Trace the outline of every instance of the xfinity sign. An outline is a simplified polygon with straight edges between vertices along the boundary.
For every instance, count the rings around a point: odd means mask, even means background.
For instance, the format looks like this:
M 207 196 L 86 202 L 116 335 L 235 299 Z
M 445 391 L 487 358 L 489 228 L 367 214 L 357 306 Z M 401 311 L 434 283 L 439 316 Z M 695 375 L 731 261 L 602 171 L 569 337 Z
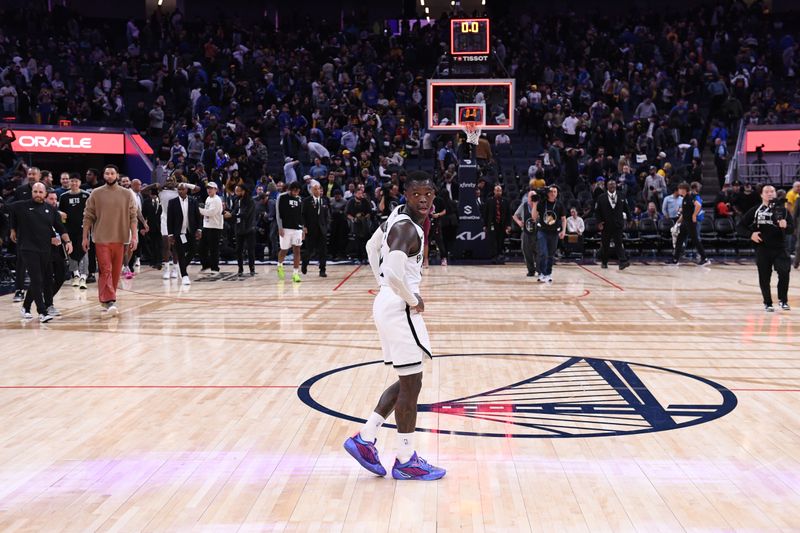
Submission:
M 17 152 L 59 153 L 96 154 L 125 154 L 125 133 L 97 133 L 77 131 L 39 130 L 21 130 L 12 128 L 17 138 L 12 144 L 13 150 Z

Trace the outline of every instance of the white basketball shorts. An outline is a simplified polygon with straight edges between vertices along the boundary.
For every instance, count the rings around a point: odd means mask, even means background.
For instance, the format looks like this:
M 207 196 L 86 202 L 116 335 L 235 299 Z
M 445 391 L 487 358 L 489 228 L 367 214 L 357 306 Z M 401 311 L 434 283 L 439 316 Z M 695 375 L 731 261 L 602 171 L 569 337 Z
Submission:
M 284 229 L 284 235 L 279 238 L 280 243 L 280 249 L 284 250 L 288 250 L 294 246 L 301 246 L 303 241 L 303 231 L 296 229 Z
M 404 300 L 398 296 L 388 287 L 383 286 L 373 304 L 373 315 L 380 339 L 385 364 L 393 366 L 400 376 L 410 375 L 422 372 L 422 363 L 425 355 L 432 357 L 429 335 L 425 324 L 422 315 L 410 309 Z

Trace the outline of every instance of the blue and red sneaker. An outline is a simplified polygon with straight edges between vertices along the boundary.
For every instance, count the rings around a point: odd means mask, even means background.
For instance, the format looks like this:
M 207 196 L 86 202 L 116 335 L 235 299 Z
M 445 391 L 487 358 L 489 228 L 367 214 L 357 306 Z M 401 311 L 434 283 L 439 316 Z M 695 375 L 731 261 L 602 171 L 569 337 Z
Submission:
M 377 450 L 375 446 L 375 441 L 370 443 L 362 439 L 360 433 L 358 433 L 347 439 L 344 444 L 344 448 L 351 456 L 357 460 L 359 464 L 372 473 L 381 476 L 385 476 L 387 472 L 380 462 Z
M 423 458 L 418 457 L 416 451 L 407 463 L 400 464 L 396 458 L 392 471 L 392 478 L 400 480 L 417 480 L 428 481 L 441 479 L 446 473 L 445 469 L 436 467 L 427 463 Z

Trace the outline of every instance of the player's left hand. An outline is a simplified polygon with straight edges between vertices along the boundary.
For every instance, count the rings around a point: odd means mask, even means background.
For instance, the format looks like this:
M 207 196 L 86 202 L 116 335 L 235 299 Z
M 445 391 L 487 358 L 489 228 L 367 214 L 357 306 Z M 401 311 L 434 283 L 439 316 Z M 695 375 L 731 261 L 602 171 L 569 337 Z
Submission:
M 67 254 L 67 255 L 71 255 L 73 251 L 73 246 L 71 242 L 69 242 L 65 244 L 65 250 Z
M 565 234 L 567 234 L 563 231 L 562 230 L 559 234 L 559 239 L 562 240 L 565 238 Z
M 787 223 L 786 219 L 782 219 L 778 221 L 778 226 L 782 229 L 786 229 L 787 227 Z

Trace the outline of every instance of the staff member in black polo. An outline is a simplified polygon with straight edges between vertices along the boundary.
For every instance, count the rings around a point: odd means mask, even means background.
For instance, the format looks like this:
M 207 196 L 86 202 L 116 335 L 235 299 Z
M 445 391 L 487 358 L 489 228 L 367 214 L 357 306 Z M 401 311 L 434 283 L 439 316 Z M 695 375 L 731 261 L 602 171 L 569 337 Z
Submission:
M 14 202 L 24 202 L 32 199 L 32 189 L 34 184 L 40 182 L 41 176 L 41 172 L 39 168 L 35 167 L 28 167 L 26 173 L 27 182 L 16 188 L 13 195 Z M 15 294 L 13 300 L 15 302 L 22 302 L 25 296 L 25 289 L 24 285 L 25 279 L 25 267 L 22 258 L 22 254 L 17 253 L 16 259 L 15 282 Z
M 669 263 L 677 264 L 681 258 L 684 250 L 684 243 L 688 241 L 688 244 L 694 243 L 700 257 L 696 263 L 701 266 L 707 266 L 712 262 L 707 257 L 701 240 L 698 235 L 697 227 L 700 213 L 702 209 L 702 205 L 695 194 L 691 192 L 689 184 L 685 182 L 681 182 L 678 186 L 679 195 L 683 198 L 681 206 L 681 213 L 677 224 L 679 224 L 679 231 L 673 257 Z
M 256 276 L 255 265 L 255 239 L 256 235 L 255 222 L 255 205 L 250 192 L 244 184 L 240 184 L 235 187 L 235 193 L 236 197 L 231 215 L 235 224 L 236 252 L 238 268 L 238 275 L 243 277 L 243 263 L 245 250 L 247 249 L 249 270 L 250 276 Z
M 493 192 L 493 197 L 487 200 L 483 209 L 484 225 L 484 231 L 492 246 L 492 250 L 494 253 L 493 263 L 497 264 L 503 264 L 505 260 L 504 257 L 504 245 L 506 236 L 511 233 L 511 215 L 509 201 L 502 196 L 503 191 L 501 185 L 495 185 Z
M 66 278 L 68 255 L 66 255 L 60 238 L 56 238 L 51 245 L 51 256 L 52 288 L 49 299 L 45 296 L 45 305 L 47 309 L 47 314 L 51 316 L 60 316 L 61 314 L 54 305 L 54 299 L 63 285 Z M 59 220 L 63 220 L 62 215 L 65 213 L 59 211 L 59 201 L 55 190 L 51 189 L 47 192 L 45 202 L 58 212 Z M 72 239 L 71 233 L 69 238 Z
M 532 214 L 535 209 L 535 205 L 538 201 L 538 194 L 534 189 L 527 193 L 525 200 L 521 202 L 517 209 L 512 217 L 516 224 L 522 229 L 521 246 L 523 255 L 527 268 L 527 276 L 532 277 L 536 276 L 537 259 L 537 238 L 536 231 L 537 227 L 535 218 L 533 219 Z
M 303 274 L 307 274 L 307 269 L 311 255 L 316 254 L 319 261 L 319 277 L 326 277 L 327 247 L 328 230 L 330 226 L 330 212 L 327 198 L 322 197 L 322 189 L 319 182 L 312 180 L 310 184 L 311 195 L 303 200 L 302 205 L 304 240 L 304 250 L 301 269 Z
M 181 182 L 178 186 L 178 197 L 169 200 L 167 222 L 168 236 L 170 245 L 175 247 L 178 258 L 180 271 L 183 285 L 190 285 L 191 281 L 188 275 L 187 267 L 194 255 L 196 249 L 195 244 L 201 237 L 202 218 L 199 211 L 199 207 L 195 198 L 189 197 L 188 192 L 190 185 Z
M 601 248 L 600 252 L 601 262 L 601 268 L 608 268 L 607 262 L 610 242 L 614 240 L 620 270 L 627 268 L 630 264 L 623 245 L 623 233 L 626 219 L 631 217 L 626 200 L 619 197 L 616 190 L 617 182 L 611 178 L 606 185 L 606 193 L 599 195 L 595 207 L 595 212 L 598 228 L 601 232 Z
M 23 303 L 21 313 L 24 319 L 29 320 L 33 318 L 30 312 L 31 303 L 35 300 L 40 322 L 44 323 L 52 320 L 53 316 L 48 314 L 45 300 L 52 300 L 51 245 L 56 244 L 59 233 L 68 254 L 72 252 L 72 244 L 67 231 L 61 221 L 57 210 L 45 203 L 46 191 L 44 184 L 36 182 L 31 186 L 31 199 L 13 203 L 11 239 L 18 245 L 18 252 L 21 256 L 30 278 L 30 286 Z
M 790 270 L 790 258 L 787 252 L 786 237 L 792 234 L 794 227 L 793 221 L 784 204 L 775 203 L 776 191 L 772 185 L 763 185 L 761 192 L 762 203 L 748 210 L 742 217 L 737 225 L 737 229 L 741 235 L 748 236 L 755 243 L 756 253 L 756 262 L 765 311 L 773 312 L 772 300 L 770 284 L 773 269 L 778 273 L 778 296 L 781 309 L 789 312 L 788 293 Z

